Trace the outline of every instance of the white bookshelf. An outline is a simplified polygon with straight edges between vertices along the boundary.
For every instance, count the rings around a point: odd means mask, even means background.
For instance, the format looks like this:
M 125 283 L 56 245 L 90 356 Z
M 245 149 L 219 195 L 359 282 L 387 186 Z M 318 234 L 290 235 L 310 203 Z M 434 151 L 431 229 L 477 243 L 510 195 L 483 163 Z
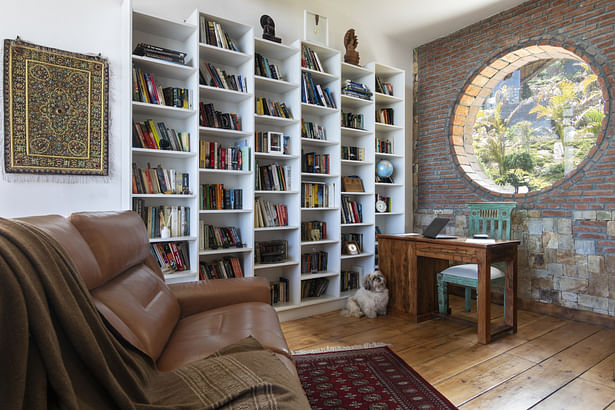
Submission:
M 172 242 L 182 242 L 187 244 L 188 258 L 188 266 L 186 270 L 166 274 L 165 278 L 170 282 L 194 280 L 198 277 L 198 205 L 196 191 L 196 184 L 198 177 L 196 170 L 198 139 L 198 125 L 196 112 L 194 105 L 184 108 L 155 104 L 133 100 L 130 104 L 130 136 L 134 133 L 133 123 L 151 120 L 155 123 L 164 123 L 166 127 L 182 132 L 189 132 L 189 152 L 146 148 L 138 146 L 136 140 L 130 145 L 130 163 L 140 168 L 150 168 L 160 166 L 166 169 L 173 169 L 180 173 L 188 173 L 190 194 L 163 194 L 131 193 L 128 206 L 134 209 L 141 200 L 144 207 L 170 206 L 185 207 L 189 221 L 188 235 L 163 238 L 156 234 L 150 235 L 150 243 L 154 246 L 165 246 Z M 130 16 L 132 22 L 130 34 L 130 57 L 131 65 L 152 76 L 160 87 L 178 87 L 188 89 L 193 96 L 197 88 L 198 74 L 196 63 L 198 56 L 196 45 L 198 33 L 195 25 L 187 22 L 175 21 L 132 9 Z M 140 42 L 186 53 L 185 65 L 154 58 L 134 55 L 133 51 Z M 131 179 L 137 176 L 130 172 Z M 136 84 L 131 81 L 132 90 Z
M 375 152 L 375 161 L 376 167 L 380 160 L 388 160 L 393 164 L 394 170 L 391 183 L 378 182 L 374 183 L 375 193 L 391 198 L 391 207 L 386 212 L 375 212 L 375 223 L 382 233 L 403 233 L 405 229 L 405 166 L 406 162 L 405 155 L 405 72 L 397 68 L 377 63 L 371 63 L 366 66 L 373 70 L 376 77 L 391 84 L 393 91 L 392 95 L 378 92 L 375 93 L 375 110 L 390 108 L 394 110 L 394 119 L 393 124 L 384 124 L 380 122 L 375 122 L 375 138 L 391 142 L 392 146 L 391 152 Z M 375 251 L 377 256 L 377 245 Z

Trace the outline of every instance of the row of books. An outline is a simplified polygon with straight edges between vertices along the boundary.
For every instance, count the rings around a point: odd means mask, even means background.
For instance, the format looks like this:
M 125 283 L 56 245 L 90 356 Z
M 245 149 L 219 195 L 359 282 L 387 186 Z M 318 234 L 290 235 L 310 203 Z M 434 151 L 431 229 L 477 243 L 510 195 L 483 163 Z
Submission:
M 367 100 L 371 100 L 372 93 L 369 89 L 365 84 L 355 82 L 347 78 L 344 83 L 342 90 L 342 94 L 349 96 Z
M 200 42 L 238 52 L 240 51 L 236 43 L 229 34 L 225 31 L 221 25 L 215 21 L 209 19 L 205 16 L 201 15 L 199 21 L 199 32 Z
M 269 100 L 264 97 L 257 97 L 256 100 L 256 106 L 255 110 L 256 114 L 272 116 L 289 119 L 293 119 L 292 111 L 284 102 L 274 101 Z
M 181 151 L 190 152 L 190 136 L 188 132 L 181 132 L 167 127 L 164 122 L 158 122 L 156 123 L 152 120 L 146 120 L 141 122 L 135 121 L 133 124 L 133 141 L 132 143 L 134 148 L 144 148 L 149 149 Z
M 284 240 L 273 240 L 269 241 L 255 241 L 255 246 L 254 250 L 255 254 L 255 262 L 261 264 L 266 264 L 282 262 L 288 259 L 288 241 Z
M 286 204 L 276 204 L 258 197 L 255 198 L 254 223 L 255 228 L 271 227 L 288 226 L 288 210 Z
M 184 88 L 170 87 L 163 87 L 155 81 L 153 74 L 143 72 L 139 67 L 133 66 L 133 101 L 169 106 L 188 109 L 192 106 L 192 90 Z
M 347 146 L 341 146 L 341 159 L 346 160 L 365 161 L 365 148 L 361 147 Z
M 386 204 L 386 209 L 383 211 L 380 212 L 391 212 L 392 206 L 392 199 L 391 197 L 387 197 L 380 194 L 376 194 L 375 197 L 375 202 L 382 201 Z
M 344 224 L 363 223 L 362 206 L 360 202 L 353 200 L 346 196 L 342 196 L 341 207 L 341 223 Z
M 206 250 L 224 248 L 229 248 L 233 247 L 237 248 L 241 248 L 245 245 L 242 243 L 240 230 L 238 227 L 230 226 L 215 226 L 207 224 L 202 219 L 199 223 L 199 248 L 202 250 Z
M 362 114 L 346 113 L 342 111 L 341 116 L 341 125 L 342 127 L 358 129 L 363 130 L 365 129 L 365 124 L 364 115 Z
M 354 242 L 358 245 L 360 253 L 361 252 L 363 252 L 364 247 L 363 234 L 357 233 L 342 233 L 340 238 L 342 242 L 342 244 L 344 244 L 348 242 Z
M 335 100 L 331 91 L 327 88 L 315 83 L 310 72 L 306 72 L 302 73 L 301 90 L 301 100 L 302 102 L 330 108 L 337 108 Z
M 320 272 L 326 272 L 328 264 L 328 253 L 324 251 L 317 251 L 319 252 L 306 253 L 301 255 L 301 273 L 306 274 Z
M 326 225 L 327 225 L 325 221 L 310 221 L 306 222 L 301 222 L 301 241 L 317 241 L 327 239 L 327 232 Z
M 286 155 L 290 154 L 290 136 L 275 132 L 269 131 L 267 132 L 255 131 L 255 152 L 268 153 L 277 153 Z
M 132 182 L 132 190 L 133 194 L 190 194 L 189 185 L 189 174 L 176 171 L 177 170 L 163 168 L 159 165 L 153 169 L 148 163 L 146 168 L 138 168 L 135 162 L 133 163 Z
M 172 242 L 162 242 L 150 244 L 150 249 L 163 274 L 170 274 L 176 272 L 185 271 L 190 269 L 189 262 L 189 255 L 188 246 L 185 241 L 177 242 L 170 241 Z
M 392 154 L 393 152 L 393 142 L 387 139 L 382 139 L 377 137 L 375 141 L 375 152 L 380 153 L 388 153 Z
M 199 191 L 199 206 L 201 210 L 212 210 L 235 209 L 243 209 L 242 204 L 242 189 L 225 188 L 223 184 L 201 184 Z
M 212 280 L 217 279 L 240 278 L 244 276 L 242 269 L 240 258 L 232 256 L 234 257 L 228 257 L 210 262 L 201 261 L 199 264 L 199 280 Z
M 360 288 L 360 273 L 356 271 L 342 271 L 340 275 L 340 291 L 343 292 Z
M 326 293 L 329 282 L 328 278 L 318 278 L 316 279 L 312 279 L 301 282 L 301 298 L 315 297 L 319 297 Z
M 307 153 L 302 153 L 302 172 L 308 173 L 321 174 L 330 174 L 330 154 L 321 154 L 313 152 Z
M 270 63 L 267 57 L 257 53 L 255 55 L 255 75 L 269 78 L 279 80 L 283 79 L 279 67 L 275 64 Z
M 392 96 L 394 95 L 393 91 L 393 87 L 391 83 L 382 81 L 380 77 L 376 76 L 375 80 L 376 84 L 376 92 Z
M 228 74 L 223 70 L 207 62 L 201 62 L 199 70 L 199 78 L 200 84 L 220 88 L 243 92 L 247 92 L 247 82 L 246 78 L 240 75 Z M 209 82 L 207 79 L 209 76 Z
M 276 191 L 291 191 L 291 170 L 290 165 L 280 165 L 276 163 L 264 165 L 259 165 L 257 161 L 255 176 L 255 190 Z
M 141 198 L 133 198 L 133 210 L 141 217 L 144 222 L 149 238 L 160 238 L 163 227 L 167 227 L 169 230 L 170 237 L 190 236 L 190 207 L 172 205 L 152 206 L 145 206 L 145 201 Z
M 394 109 L 392 108 L 380 108 L 382 109 L 377 109 L 375 115 L 375 120 L 376 122 L 390 125 L 394 125 Z
M 203 127 L 218 128 L 223 129 L 236 130 L 240 131 L 242 128 L 240 119 L 237 113 L 225 113 L 215 110 L 213 103 L 207 103 L 200 102 L 199 107 L 199 125 Z
M 275 305 L 279 303 L 285 303 L 289 301 L 289 283 L 288 279 L 284 277 L 280 277 L 278 281 L 274 281 L 270 282 L 271 300 L 271 304 Z
M 187 54 L 184 52 L 179 51 L 165 48 L 145 43 L 138 43 L 133 52 L 134 55 L 159 59 L 175 63 L 181 64 L 185 64 L 185 58 Z
M 304 138 L 323 140 L 326 140 L 326 132 L 324 126 L 308 121 L 302 121 L 301 133 L 301 137 Z
M 301 199 L 301 208 L 327 208 L 333 206 L 335 195 L 335 184 L 331 184 L 314 182 L 302 182 Z
M 245 140 L 229 147 L 223 147 L 221 143 L 214 141 L 210 141 L 200 140 L 199 163 L 199 168 L 208 169 L 235 170 L 239 170 L 248 171 L 250 162 L 250 148 Z
M 324 70 L 321 64 L 317 54 L 313 49 L 305 45 L 302 45 L 301 66 L 312 70 L 319 71 L 323 72 Z

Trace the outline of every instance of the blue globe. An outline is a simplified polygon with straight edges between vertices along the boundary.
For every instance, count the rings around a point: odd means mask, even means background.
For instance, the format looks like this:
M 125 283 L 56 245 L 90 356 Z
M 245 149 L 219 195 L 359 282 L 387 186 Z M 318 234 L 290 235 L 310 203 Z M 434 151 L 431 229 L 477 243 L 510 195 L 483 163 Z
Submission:
M 393 174 L 394 168 L 391 162 L 387 160 L 381 160 L 377 163 L 376 168 L 376 172 L 379 177 L 383 178 L 387 178 L 391 176 Z

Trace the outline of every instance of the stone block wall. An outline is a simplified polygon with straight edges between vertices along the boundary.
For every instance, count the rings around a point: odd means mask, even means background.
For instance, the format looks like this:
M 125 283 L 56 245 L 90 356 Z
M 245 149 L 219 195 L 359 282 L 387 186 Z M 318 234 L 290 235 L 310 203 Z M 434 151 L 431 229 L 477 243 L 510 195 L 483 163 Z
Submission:
M 615 3 L 611 0 L 537 0 L 528 2 L 415 49 L 417 73 L 415 111 L 418 124 L 414 137 L 414 160 L 416 174 L 414 192 L 415 230 L 421 231 L 438 212 L 450 217 L 449 234 L 467 235 L 467 213 L 464 204 L 474 201 L 514 201 L 518 205 L 513 214 L 512 237 L 521 241 L 519 253 L 519 296 L 523 299 L 615 316 L 615 126 L 612 120 L 615 79 Z M 562 47 L 584 57 L 596 71 L 604 90 L 606 118 L 603 122 L 603 131 L 587 159 L 574 171 L 551 188 L 527 194 L 503 194 L 490 191 L 474 181 L 461 169 L 453 149 L 452 132 L 454 111 L 465 87 L 480 70 L 503 54 L 532 44 Z

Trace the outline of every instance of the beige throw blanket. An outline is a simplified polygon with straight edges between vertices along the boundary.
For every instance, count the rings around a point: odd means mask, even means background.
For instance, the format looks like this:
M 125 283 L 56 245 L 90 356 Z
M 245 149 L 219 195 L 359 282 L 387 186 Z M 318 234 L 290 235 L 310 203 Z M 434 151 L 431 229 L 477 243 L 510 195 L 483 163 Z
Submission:
M 97 312 L 82 281 L 70 261 L 55 240 L 29 224 L 0 218 L 0 381 L 0 409 L 32 408 L 91 409 L 113 408 L 132 409 L 203 409 L 224 408 L 247 409 L 297 409 L 310 408 L 304 392 L 285 367 L 271 352 L 264 350 L 253 338 L 248 338 L 209 357 L 171 372 L 158 372 L 153 362 L 114 333 Z

